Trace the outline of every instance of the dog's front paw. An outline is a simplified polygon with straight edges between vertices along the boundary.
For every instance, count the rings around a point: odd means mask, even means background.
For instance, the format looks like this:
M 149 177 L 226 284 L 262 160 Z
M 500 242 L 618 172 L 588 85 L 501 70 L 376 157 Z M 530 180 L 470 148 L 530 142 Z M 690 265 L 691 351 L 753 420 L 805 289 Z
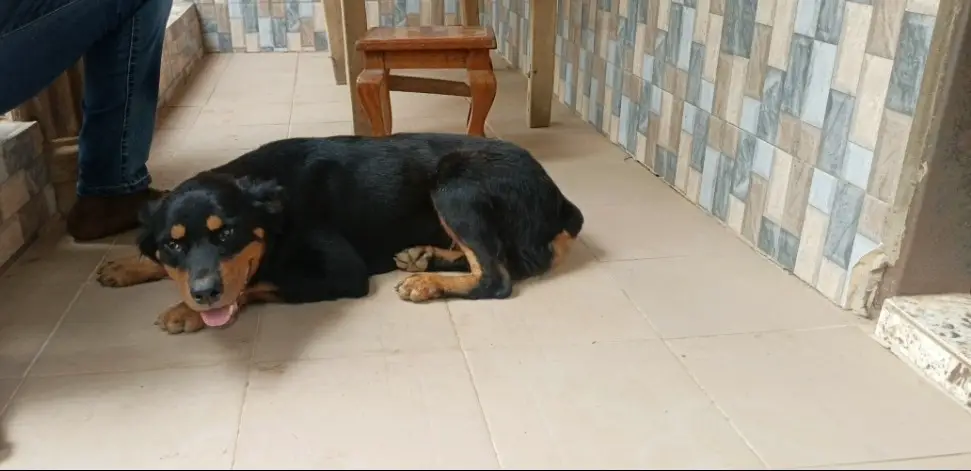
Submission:
M 136 284 L 130 262 L 126 259 L 106 261 L 98 267 L 96 277 L 100 285 L 107 287 L 127 287 Z
M 422 302 L 440 298 L 443 294 L 443 290 L 437 280 L 439 276 L 430 274 L 418 274 L 407 277 L 395 286 L 395 290 L 399 297 L 403 300 L 414 302 Z
M 161 329 L 171 334 L 190 333 L 203 329 L 205 325 L 200 314 L 187 306 L 183 303 L 179 303 L 159 315 L 155 323 Z
M 429 247 L 419 246 L 406 249 L 395 255 L 394 259 L 398 268 L 404 271 L 413 272 L 422 272 L 427 271 L 428 265 L 435 252 Z

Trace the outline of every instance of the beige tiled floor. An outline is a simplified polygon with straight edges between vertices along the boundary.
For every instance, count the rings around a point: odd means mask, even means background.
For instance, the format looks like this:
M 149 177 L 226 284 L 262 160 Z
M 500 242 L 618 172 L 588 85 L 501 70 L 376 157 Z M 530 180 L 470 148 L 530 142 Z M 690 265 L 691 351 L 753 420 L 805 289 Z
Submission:
M 588 217 L 580 245 L 558 275 L 521 284 L 512 300 L 411 305 L 398 300 L 389 289 L 400 273 L 377 277 L 369 299 L 313 305 L 256 307 L 229 329 L 184 336 L 165 336 L 152 325 L 156 313 L 175 300 L 173 288 L 164 282 L 125 289 L 102 289 L 89 277 L 99 261 L 131 251 L 131 234 L 86 246 L 46 238 L 0 279 L 0 395 L 7 403 L 0 427 L 11 450 L 0 468 L 264 468 L 295 469 L 366 468 L 452 469 L 523 468 L 971 468 L 971 416 L 868 338 L 869 325 L 833 307 L 819 295 L 761 257 L 561 107 L 554 109 L 554 127 L 529 131 L 523 122 L 524 79 L 513 71 L 500 71 L 500 94 L 490 120 L 490 132 L 531 149 Z M 213 56 L 177 106 L 164 110 L 151 163 L 158 185 L 167 186 L 268 140 L 292 136 L 323 136 L 350 132 L 348 96 L 344 88 L 333 85 L 327 57 L 314 54 Z M 394 96 L 396 129 L 460 131 L 467 110 L 461 98 Z

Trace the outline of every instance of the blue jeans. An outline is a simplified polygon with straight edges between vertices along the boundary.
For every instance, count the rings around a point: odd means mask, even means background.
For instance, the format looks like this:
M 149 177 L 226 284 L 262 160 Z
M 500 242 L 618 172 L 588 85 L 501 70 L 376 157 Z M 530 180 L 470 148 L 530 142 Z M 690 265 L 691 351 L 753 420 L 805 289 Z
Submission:
M 0 0 L 0 113 L 5 113 L 40 92 L 83 56 L 84 62 L 83 122 L 79 138 L 79 170 L 77 191 L 79 196 L 113 196 L 130 194 L 147 189 L 151 181 L 146 164 L 150 151 L 155 123 L 163 42 L 172 0 Z

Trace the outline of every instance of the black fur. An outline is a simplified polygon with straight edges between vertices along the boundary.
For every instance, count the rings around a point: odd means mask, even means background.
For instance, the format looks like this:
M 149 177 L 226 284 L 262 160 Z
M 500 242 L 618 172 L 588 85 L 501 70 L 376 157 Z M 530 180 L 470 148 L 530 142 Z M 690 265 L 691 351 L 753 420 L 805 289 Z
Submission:
M 500 298 L 510 296 L 512 282 L 548 271 L 553 258 L 550 242 L 564 230 L 575 238 L 583 226 L 583 216 L 576 206 L 566 199 L 539 163 L 524 149 L 504 141 L 459 135 L 431 134 L 398 134 L 383 138 L 345 136 L 326 138 L 296 138 L 271 142 L 232 161 L 186 180 L 162 201 L 145 209 L 139 247 L 142 254 L 174 267 L 191 270 L 186 258 L 166 249 L 172 224 L 186 225 L 185 243 L 217 245 L 219 257 L 230 257 L 256 238 L 254 228 L 264 229 L 267 251 L 250 283 L 266 282 L 276 286 L 282 302 L 300 303 L 366 296 L 369 276 L 395 270 L 394 255 L 413 246 L 451 247 L 453 242 L 439 220 L 439 216 L 476 255 L 484 273 L 479 285 L 465 298 Z M 232 229 L 230 236 L 214 239 L 201 226 L 209 215 L 217 215 Z M 427 271 L 469 271 L 467 260 L 451 262 L 432 260 Z

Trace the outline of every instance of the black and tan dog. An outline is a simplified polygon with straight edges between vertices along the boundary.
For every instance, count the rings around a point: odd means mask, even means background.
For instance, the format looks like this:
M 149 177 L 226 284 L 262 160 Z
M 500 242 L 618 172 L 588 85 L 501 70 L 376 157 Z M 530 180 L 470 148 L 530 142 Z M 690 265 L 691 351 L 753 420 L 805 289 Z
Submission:
M 566 255 L 584 223 L 582 213 L 561 192 L 542 167 L 526 150 L 508 142 L 460 135 L 430 134 L 398 134 L 383 138 L 345 137 L 287 139 L 269 143 L 224 165 L 199 174 L 176 187 L 167 197 L 144 208 L 138 246 L 140 256 L 106 262 L 98 271 L 98 280 L 104 286 L 121 287 L 169 278 L 177 283 L 183 301 L 160 315 L 157 324 L 170 333 L 191 332 L 207 326 L 227 326 L 244 305 L 255 302 L 305 303 L 367 296 L 370 276 L 398 268 L 415 273 L 394 287 L 401 299 L 416 302 L 448 297 L 476 299 L 509 297 L 513 282 L 549 271 Z M 463 274 L 442 275 L 443 270 Z

